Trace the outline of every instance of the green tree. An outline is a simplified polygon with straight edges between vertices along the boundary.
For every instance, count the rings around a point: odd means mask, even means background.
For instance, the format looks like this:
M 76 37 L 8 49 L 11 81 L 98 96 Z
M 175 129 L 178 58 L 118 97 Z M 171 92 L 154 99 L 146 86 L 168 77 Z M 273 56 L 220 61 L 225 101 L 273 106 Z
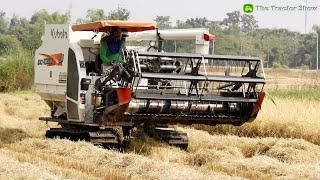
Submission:
M 23 47 L 32 51 L 32 52 L 40 46 L 42 42 L 41 41 L 41 36 L 43 35 L 44 31 L 44 25 L 47 24 L 63 24 L 68 22 L 69 14 L 67 13 L 63 13 L 55 12 L 51 14 L 49 13 L 45 10 L 41 10 L 36 12 L 35 12 L 30 19 L 30 21 L 25 18 L 19 18 L 18 16 L 14 15 L 11 20 L 10 22 L 9 29 L 10 29 L 9 34 L 12 35 L 16 36 L 18 40 L 22 43 Z
M 228 30 L 237 32 L 240 31 L 240 27 L 241 19 L 240 11 L 235 11 L 233 12 L 227 13 L 227 18 L 224 18 L 220 25 L 221 25 L 225 26 Z
M 299 46 L 298 53 L 300 53 L 296 55 L 298 59 L 298 66 L 301 66 L 306 65 L 310 67 L 308 68 L 315 68 L 316 52 L 316 38 L 315 38 L 313 33 L 311 33 L 309 34 L 303 35 L 303 39 L 300 42 L 302 46 L 300 48 Z
M 5 18 L 6 13 L 2 11 L 0 11 L 0 34 L 5 34 L 7 32 L 8 28 L 8 23 Z
M 42 10 L 35 12 L 32 16 L 30 20 L 29 31 L 29 33 L 27 37 L 27 43 L 25 46 L 29 49 L 33 51 L 38 48 L 41 44 L 42 43 L 41 38 L 44 32 L 44 25 L 47 24 L 64 24 L 68 22 L 69 18 L 69 12 L 64 13 L 54 12 L 51 14 L 49 13 L 45 10 Z
M 8 34 L 13 35 L 22 43 L 22 46 L 28 49 L 30 49 L 29 46 L 29 41 L 31 34 L 31 26 L 29 22 L 26 18 L 20 18 L 14 14 L 11 20 L 10 21 L 9 30 Z
M 124 8 L 119 7 L 115 10 L 113 10 L 109 13 L 108 14 L 107 19 L 114 20 L 129 20 L 130 16 L 130 11 Z
M 21 42 L 17 39 L 15 35 L 0 35 L 0 56 L 3 56 L 10 53 L 18 50 L 22 50 L 21 47 Z
M 176 22 L 176 26 L 173 28 L 182 29 L 192 28 L 192 26 L 191 25 L 184 22 L 185 21 L 177 20 Z
M 316 33 L 317 37 L 318 35 L 318 39 L 319 41 L 320 35 L 320 26 L 318 25 L 313 25 L 313 29 Z M 320 49 L 319 43 L 318 41 L 317 47 L 316 51 L 317 49 L 319 51 L 320 50 L 319 47 Z M 317 60 L 317 57 L 316 58 Z
M 51 14 L 46 11 L 47 10 L 42 9 L 42 10 L 35 12 L 32 16 L 30 20 L 30 24 L 37 24 L 35 23 L 44 24 L 62 24 L 68 22 L 69 14 L 69 12 L 65 13 L 62 14 L 58 12 L 54 12 Z
M 77 23 L 93 22 L 97 21 L 106 20 L 107 18 L 103 9 L 89 9 L 88 11 L 87 9 L 87 14 L 85 19 L 78 18 L 76 22 Z
M 168 29 L 172 28 L 172 24 L 171 26 L 172 22 L 170 20 L 170 16 L 155 16 L 157 17 L 153 20 L 157 23 L 157 28 L 160 29 Z
M 305 53 L 304 56 L 304 63 L 300 66 L 307 65 L 308 67 L 312 67 L 313 63 L 313 58 L 311 54 Z
M 241 15 L 241 30 L 244 32 L 250 31 L 259 28 L 258 23 L 257 19 L 256 21 L 253 15 L 246 14 L 242 14 L 244 15 Z
M 191 27 L 196 28 L 200 28 L 207 27 L 207 26 L 209 22 L 205 17 L 201 18 L 191 18 L 186 20 L 188 21 L 184 22 L 191 25 Z

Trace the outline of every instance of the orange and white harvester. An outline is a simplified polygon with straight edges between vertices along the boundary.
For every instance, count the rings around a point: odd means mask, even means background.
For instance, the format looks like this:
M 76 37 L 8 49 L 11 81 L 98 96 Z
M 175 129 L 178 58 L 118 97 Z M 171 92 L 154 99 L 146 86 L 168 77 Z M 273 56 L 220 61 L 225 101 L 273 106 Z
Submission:
M 263 87 L 265 83 L 264 73 L 261 59 L 253 57 L 217 55 L 209 55 L 209 42 L 215 39 L 206 29 L 166 30 L 157 30 L 155 22 L 103 21 L 76 25 L 46 25 L 42 44 L 35 52 L 35 81 L 36 91 L 51 109 L 51 116 L 39 118 L 45 121 L 58 122 L 62 128 L 52 128 L 46 132 L 46 137 L 64 137 L 74 140 L 83 139 L 103 146 L 114 147 L 126 144 L 136 129 L 143 130 L 150 135 L 156 136 L 168 143 L 186 149 L 188 145 L 187 134 L 173 129 L 171 125 L 180 124 L 184 125 L 201 124 L 211 125 L 224 124 L 230 124 L 238 126 L 255 119 L 260 109 L 264 96 Z M 127 31 L 126 36 L 127 41 L 134 40 L 144 40 L 155 41 L 147 51 L 139 51 L 127 49 L 121 50 L 124 56 L 122 63 L 114 63 L 112 69 L 108 71 L 102 71 L 99 54 L 101 34 L 108 31 L 113 26 L 118 26 Z M 183 40 L 186 39 L 195 39 L 196 53 L 168 53 L 162 51 L 163 40 Z

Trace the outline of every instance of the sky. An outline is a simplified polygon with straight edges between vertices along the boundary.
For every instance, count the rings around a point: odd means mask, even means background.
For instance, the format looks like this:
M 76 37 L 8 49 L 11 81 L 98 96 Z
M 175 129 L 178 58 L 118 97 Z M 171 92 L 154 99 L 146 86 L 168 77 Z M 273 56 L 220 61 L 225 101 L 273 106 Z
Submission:
M 312 25 L 316 24 L 320 25 L 320 0 L 220 0 L 196 0 L 192 1 L 188 0 L 117 0 L 92 0 L 88 1 L 82 0 L 29 0 L 25 1 L 19 0 L 0 0 L 0 10 L 6 12 L 9 19 L 14 13 L 20 17 L 25 17 L 30 18 L 33 13 L 38 10 L 45 9 L 50 12 L 56 12 L 54 11 L 64 12 L 71 10 L 73 23 L 78 18 L 84 18 L 88 9 L 102 9 L 108 12 L 119 7 L 128 9 L 131 13 L 130 20 L 137 21 L 149 21 L 155 19 L 156 15 L 163 16 L 170 16 L 170 20 L 174 23 L 178 20 L 184 21 L 190 18 L 201 17 L 205 17 L 210 20 L 222 20 L 226 17 L 226 13 L 240 10 L 243 14 L 243 4 L 254 4 L 254 10 L 251 14 L 258 20 L 258 25 L 262 28 L 286 28 L 293 31 L 297 31 L 303 33 L 312 33 Z M 306 5 L 311 8 L 307 11 L 298 8 Z M 290 11 L 284 9 L 289 8 L 294 9 Z M 282 9 L 279 7 L 285 7 Z

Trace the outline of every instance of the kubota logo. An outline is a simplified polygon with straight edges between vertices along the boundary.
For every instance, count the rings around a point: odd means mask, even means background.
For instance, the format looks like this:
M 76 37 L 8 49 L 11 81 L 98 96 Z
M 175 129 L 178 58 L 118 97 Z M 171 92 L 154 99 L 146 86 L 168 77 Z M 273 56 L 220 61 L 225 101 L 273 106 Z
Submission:
M 51 29 L 51 34 L 52 38 L 57 39 L 55 38 L 67 39 L 68 37 L 68 32 L 63 29 L 62 31 L 58 29 Z
M 39 65 L 56 66 L 62 66 L 63 64 L 62 65 L 64 55 L 62 53 L 52 54 L 53 55 L 44 54 L 41 53 L 39 54 L 43 56 L 47 58 L 42 59 L 39 59 L 37 64 Z

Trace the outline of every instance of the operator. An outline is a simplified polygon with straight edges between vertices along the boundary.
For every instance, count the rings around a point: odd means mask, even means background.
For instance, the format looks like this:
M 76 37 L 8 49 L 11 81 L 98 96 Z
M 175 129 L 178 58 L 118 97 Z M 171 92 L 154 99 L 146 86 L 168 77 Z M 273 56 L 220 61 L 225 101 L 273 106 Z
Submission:
M 122 49 L 125 49 L 125 43 L 123 39 L 122 38 L 122 31 L 120 27 L 115 26 L 110 28 L 109 34 L 101 39 L 100 58 L 102 60 L 103 64 L 103 71 L 112 67 L 112 63 L 118 63 L 123 61 L 123 56 Z

